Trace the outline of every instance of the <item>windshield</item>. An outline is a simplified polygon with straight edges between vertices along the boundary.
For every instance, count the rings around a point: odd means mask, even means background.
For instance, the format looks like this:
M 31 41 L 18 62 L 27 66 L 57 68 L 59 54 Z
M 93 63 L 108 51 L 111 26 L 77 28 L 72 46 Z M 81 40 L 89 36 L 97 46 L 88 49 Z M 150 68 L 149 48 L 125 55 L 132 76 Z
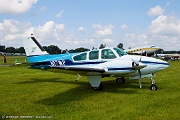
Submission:
M 117 53 L 120 57 L 124 55 L 127 55 L 127 53 L 123 50 L 119 48 L 113 48 Z

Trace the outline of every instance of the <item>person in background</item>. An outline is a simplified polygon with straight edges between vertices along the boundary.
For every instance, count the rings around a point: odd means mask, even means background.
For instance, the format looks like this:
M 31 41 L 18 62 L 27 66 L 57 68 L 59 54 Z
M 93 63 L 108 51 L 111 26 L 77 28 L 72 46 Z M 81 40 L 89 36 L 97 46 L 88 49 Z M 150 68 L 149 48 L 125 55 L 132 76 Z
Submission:
M 4 54 L 4 63 L 6 63 L 6 54 Z

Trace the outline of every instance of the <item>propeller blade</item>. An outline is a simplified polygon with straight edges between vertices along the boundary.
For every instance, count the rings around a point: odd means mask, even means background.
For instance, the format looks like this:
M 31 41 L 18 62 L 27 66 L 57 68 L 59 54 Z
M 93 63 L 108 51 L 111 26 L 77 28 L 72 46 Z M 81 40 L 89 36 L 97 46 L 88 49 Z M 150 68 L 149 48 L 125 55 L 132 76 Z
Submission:
M 132 65 L 135 69 L 136 70 L 138 71 L 138 76 L 139 84 L 140 88 L 142 88 L 141 77 L 141 73 L 140 69 L 141 69 L 147 66 L 148 65 L 146 65 L 142 63 L 141 64 L 141 60 L 142 56 L 141 55 L 139 61 L 134 61 L 132 58 L 133 63 L 132 61 Z
M 132 59 L 133 63 L 137 66 L 139 66 L 139 61 L 136 61 Z
M 140 65 L 138 66 L 134 66 L 135 70 L 138 70 L 143 68 L 147 66 L 148 65 Z
M 139 82 L 140 88 L 142 88 L 141 77 L 141 72 L 139 68 L 138 72 Z

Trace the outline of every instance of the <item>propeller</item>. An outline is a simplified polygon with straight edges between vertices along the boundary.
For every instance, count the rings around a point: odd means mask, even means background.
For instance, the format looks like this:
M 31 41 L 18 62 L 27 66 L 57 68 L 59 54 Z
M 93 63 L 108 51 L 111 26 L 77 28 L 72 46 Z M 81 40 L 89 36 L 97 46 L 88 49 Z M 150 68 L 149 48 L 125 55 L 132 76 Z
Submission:
M 139 68 L 138 72 L 138 76 L 139 84 L 140 88 L 142 88 L 141 77 L 141 72 Z
M 147 66 L 148 65 L 142 64 L 140 64 L 141 58 L 141 56 L 139 61 L 134 61 L 132 58 L 133 63 L 132 61 L 132 65 L 135 69 L 136 70 L 138 71 L 138 76 L 139 84 L 140 88 L 142 88 L 141 77 L 141 73 L 140 69 L 141 69 Z

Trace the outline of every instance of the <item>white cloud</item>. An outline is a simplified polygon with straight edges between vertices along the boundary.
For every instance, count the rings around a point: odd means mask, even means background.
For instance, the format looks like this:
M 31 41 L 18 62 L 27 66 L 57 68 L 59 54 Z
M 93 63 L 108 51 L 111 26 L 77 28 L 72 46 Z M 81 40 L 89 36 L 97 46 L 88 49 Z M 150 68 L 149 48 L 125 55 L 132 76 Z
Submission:
M 174 16 L 164 16 L 162 15 L 160 16 L 151 22 L 151 26 L 150 24 L 148 31 L 149 29 L 150 36 L 152 41 L 158 44 L 160 45 L 158 46 L 164 46 L 165 49 L 172 50 L 179 50 L 180 46 L 180 19 Z
M 90 38 L 77 38 L 75 33 L 73 32 L 70 33 L 66 32 L 67 33 L 64 32 L 65 28 L 64 24 L 58 24 L 53 21 L 49 21 L 47 22 L 43 25 L 41 25 L 34 27 L 29 23 L 27 22 L 22 22 L 14 20 L 9 20 L 5 19 L 4 21 L 0 23 L 0 45 L 10 46 L 17 47 L 21 47 L 22 45 L 21 38 L 23 37 L 30 36 L 30 34 L 34 34 L 34 35 L 40 43 L 41 44 L 44 46 L 53 45 L 57 45 L 59 48 L 64 49 L 74 49 L 80 47 L 84 47 L 88 48 L 92 46 L 96 46 L 96 43 L 94 39 Z
M 128 26 L 124 24 L 122 25 L 121 26 L 121 30 L 124 31 L 128 29 Z
M 164 16 L 162 15 L 160 16 L 151 22 L 151 25 L 149 27 L 149 31 L 153 34 L 155 34 L 163 36 L 180 36 L 180 20 L 177 18 L 173 16 Z
M 1 1 L 0 8 L 0 13 L 13 14 L 21 14 L 27 12 L 33 5 L 34 3 L 35 5 L 38 0 L 1 0 L 0 3 Z
M 113 45 L 114 41 L 114 40 L 106 38 L 107 39 L 103 39 L 103 42 L 108 46 L 115 46 Z
M 83 27 L 79 27 L 78 30 L 80 33 L 84 33 L 85 32 L 85 28 Z
M 124 48 L 141 46 L 144 45 L 153 44 L 164 49 L 165 50 L 179 50 L 180 46 L 180 19 L 174 16 L 164 16 L 162 15 L 153 20 L 147 30 L 146 33 L 139 33 L 137 30 L 135 33 L 131 33 L 121 36 L 118 37 L 114 35 L 112 35 L 112 31 L 114 27 L 114 26 L 110 24 L 110 25 L 103 26 L 99 24 L 94 24 L 93 27 L 95 30 L 94 35 L 79 35 L 82 34 L 76 31 L 72 32 L 65 31 L 65 25 L 56 23 L 53 21 L 49 21 L 45 23 L 42 25 L 36 26 L 32 26 L 31 23 L 27 22 L 22 22 L 15 20 L 10 20 L 6 19 L 1 22 L 0 23 L 0 45 L 19 47 L 22 47 L 21 38 L 25 36 L 29 36 L 32 32 L 37 39 L 43 45 L 56 45 L 60 47 L 58 48 L 65 49 L 73 49 L 79 47 L 87 47 L 85 48 L 99 47 L 100 44 L 107 44 L 108 46 L 112 46 L 114 47 L 118 45 L 116 44 L 122 43 L 124 44 Z M 84 27 L 79 27 L 78 30 L 81 31 L 85 31 Z
M 59 43 L 60 39 L 61 40 L 65 40 L 65 38 L 63 39 L 64 35 L 63 37 L 64 28 L 65 30 L 64 24 L 58 24 L 53 21 L 49 21 L 44 24 L 45 25 L 34 27 L 32 27 L 30 23 L 26 22 L 21 22 L 14 20 L 9 20 L 5 19 L 1 24 L 0 22 L 0 45 L 12 46 L 16 46 L 23 45 L 18 43 L 21 43 L 20 39 L 25 36 L 28 36 L 33 33 L 33 34 L 39 38 L 39 41 L 43 41 L 46 44 L 51 44 L 52 42 Z
M 123 42 L 126 49 L 129 47 L 136 47 L 150 44 L 154 44 L 154 45 L 159 47 L 165 50 L 180 50 L 180 19 L 174 16 L 167 16 L 161 15 L 152 21 L 150 27 L 149 25 L 147 33 L 137 33 L 139 32 L 134 33 L 126 34 L 126 36 L 121 39 L 124 39 L 124 42 Z
M 93 26 L 92 27 L 96 29 L 95 33 L 95 37 L 104 37 L 110 35 L 114 34 L 113 33 L 112 31 L 114 27 L 112 24 L 105 26 L 103 26 L 99 24 L 93 24 Z
M 129 33 L 131 34 L 126 34 L 123 39 L 124 39 L 124 43 L 123 41 L 124 45 L 124 48 L 127 49 L 129 47 L 133 48 L 134 47 L 142 46 L 150 44 L 150 42 L 148 41 L 150 41 L 149 37 L 145 34 L 133 33 Z
M 164 9 L 159 6 L 154 6 L 156 7 L 150 8 L 150 10 L 146 13 L 150 16 L 158 16 L 163 14 L 164 13 Z
M 54 16 L 57 18 L 63 17 L 62 16 L 64 12 L 64 10 L 62 10 Z
M 28 22 L 21 22 L 11 19 L 13 20 L 10 20 L 6 19 L 1 22 L 3 23 L 0 23 L 0 45 L 12 46 L 16 46 L 21 42 L 19 41 L 22 36 L 23 36 L 23 32 L 32 25 Z

